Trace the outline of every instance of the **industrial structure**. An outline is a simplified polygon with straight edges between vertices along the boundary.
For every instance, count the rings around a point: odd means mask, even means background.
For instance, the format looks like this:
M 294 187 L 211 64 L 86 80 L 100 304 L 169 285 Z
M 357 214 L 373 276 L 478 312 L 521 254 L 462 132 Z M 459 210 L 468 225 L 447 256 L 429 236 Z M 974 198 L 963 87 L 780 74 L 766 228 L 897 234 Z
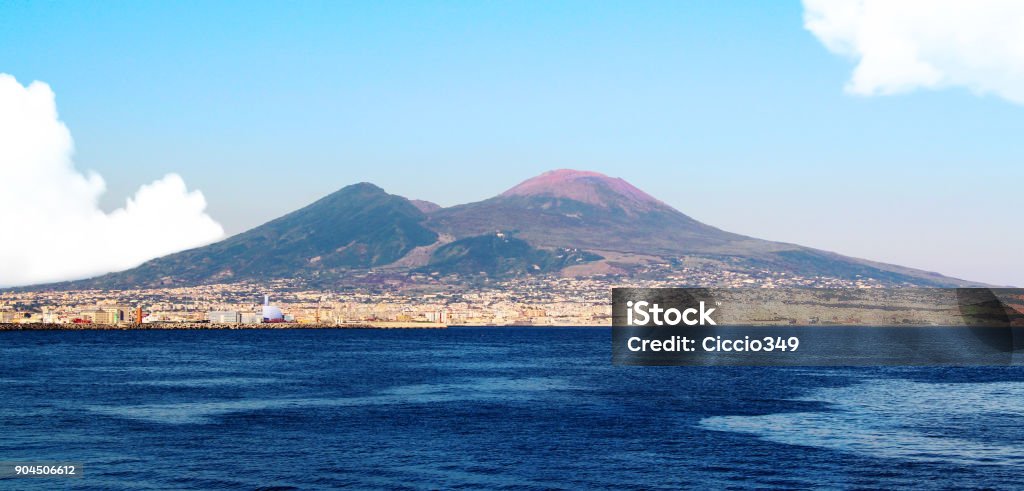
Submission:
M 265 323 L 278 323 L 287 322 L 284 315 L 280 308 L 270 305 L 269 300 L 269 295 L 264 295 L 264 303 L 262 309 L 262 321 Z

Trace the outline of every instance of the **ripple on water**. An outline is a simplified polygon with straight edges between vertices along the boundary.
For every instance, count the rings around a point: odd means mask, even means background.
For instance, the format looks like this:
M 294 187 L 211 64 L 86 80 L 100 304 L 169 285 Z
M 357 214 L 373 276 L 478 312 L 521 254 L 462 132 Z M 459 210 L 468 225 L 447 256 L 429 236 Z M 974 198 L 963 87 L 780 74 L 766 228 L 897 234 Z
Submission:
M 462 401 L 481 401 L 490 400 L 508 402 L 531 399 L 535 395 L 541 395 L 558 390 L 572 388 L 565 380 L 548 377 L 514 378 L 479 377 L 451 383 L 405 385 L 384 389 L 372 395 L 347 397 L 313 398 L 280 398 L 235 400 L 157 404 L 123 405 L 89 405 L 84 408 L 100 415 L 167 424 L 200 424 L 212 422 L 213 418 L 233 413 L 320 407 L 335 407 L 402 404 L 426 404 Z
M 137 385 L 159 387 L 181 387 L 198 388 L 222 386 L 241 386 L 267 384 L 276 383 L 279 379 L 272 378 L 248 377 L 216 377 L 214 378 L 169 379 L 141 380 L 135 380 L 124 382 L 128 385 Z
M 781 413 L 756 416 L 716 416 L 703 419 L 699 425 L 708 430 L 744 433 L 772 442 L 851 452 L 873 457 L 971 465 L 1024 465 L 1024 382 L 958 383 L 928 383 L 903 380 L 870 380 L 853 386 L 820 389 L 796 400 L 828 403 L 829 407 L 826 411 Z M 991 422 L 987 427 L 978 427 L 982 419 Z

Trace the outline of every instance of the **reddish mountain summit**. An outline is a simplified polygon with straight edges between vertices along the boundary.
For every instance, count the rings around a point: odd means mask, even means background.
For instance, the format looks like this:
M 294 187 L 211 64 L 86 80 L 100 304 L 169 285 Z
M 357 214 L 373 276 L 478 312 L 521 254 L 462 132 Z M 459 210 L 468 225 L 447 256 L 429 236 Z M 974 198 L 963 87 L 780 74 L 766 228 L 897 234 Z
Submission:
M 605 208 L 618 207 L 637 210 L 647 210 L 668 207 L 665 204 L 620 178 L 613 178 L 597 172 L 561 169 L 547 172 L 529 179 L 502 193 L 500 197 L 512 197 L 516 196 L 561 198 L 573 200 Z

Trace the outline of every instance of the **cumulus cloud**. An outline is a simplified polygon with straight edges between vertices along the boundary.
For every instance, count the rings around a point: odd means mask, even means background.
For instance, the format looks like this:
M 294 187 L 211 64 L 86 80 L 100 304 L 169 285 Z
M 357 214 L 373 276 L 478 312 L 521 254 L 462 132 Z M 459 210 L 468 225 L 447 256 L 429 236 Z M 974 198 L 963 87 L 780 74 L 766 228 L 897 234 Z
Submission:
M 804 0 L 804 25 L 832 52 L 858 61 L 846 88 L 847 92 L 863 95 L 886 95 L 908 92 L 919 88 L 934 89 L 964 87 L 978 94 L 993 94 L 1016 103 L 1024 104 L 1024 1 L 1014 0 Z
M 54 94 L 47 84 L 36 81 L 24 87 L 12 76 L 0 73 L 0 287 L 83 278 L 133 267 L 149 259 L 211 242 L 223 236 L 223 227 L 205 213 L 206 200 L 200 191 L 189 191 L 180 175 L 171 174 L 139 188 L 123 207 L 106 214 L 97 203 L 105 190 L 104 179 L 94 172 L 83 173 L 75 169 L 72 159 L 73 143 L 69 130 L 58 117 Z

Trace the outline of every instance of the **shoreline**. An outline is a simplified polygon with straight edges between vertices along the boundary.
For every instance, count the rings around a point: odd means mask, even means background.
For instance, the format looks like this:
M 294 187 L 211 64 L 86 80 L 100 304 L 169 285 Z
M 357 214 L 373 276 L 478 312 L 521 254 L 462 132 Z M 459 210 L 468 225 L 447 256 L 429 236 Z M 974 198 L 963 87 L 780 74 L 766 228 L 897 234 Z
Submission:
M 156 322 L 137 325 L 127 324 L 120 325 L 104 324 L 65 324 L 43 323 L 0 323 L 0 331 L 86 331 L 90 330 L 105 331 L 118 330 L 122 331 L 137 330 L 262 330 L 285 329 L 447 329 L 447 324 L 403 322 L 388 322 L 348 324 L 309 324 L 287 323 L 239 324 L 205 323 L 200 322 Z

